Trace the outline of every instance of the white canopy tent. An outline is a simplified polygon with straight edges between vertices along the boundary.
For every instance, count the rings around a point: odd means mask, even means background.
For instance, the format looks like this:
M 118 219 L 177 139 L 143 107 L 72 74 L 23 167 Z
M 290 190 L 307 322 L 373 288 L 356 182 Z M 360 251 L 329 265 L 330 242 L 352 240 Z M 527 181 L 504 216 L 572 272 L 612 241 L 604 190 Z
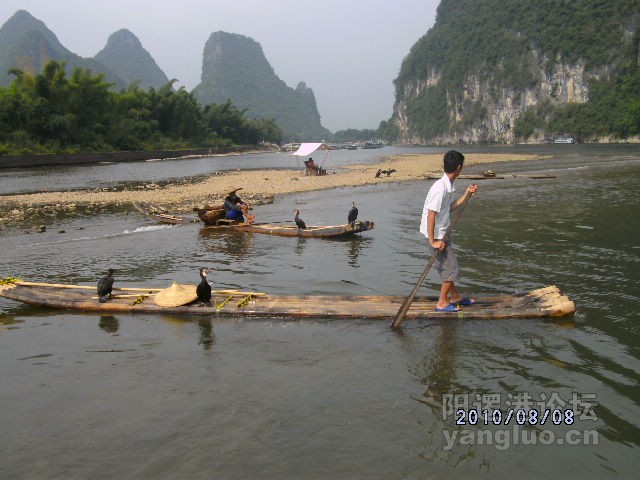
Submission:
M 300 146 L 292 155 L 298 158 L 298 165 L 300 165 L 300 159 L 304 157 L 309 157 L 309 161 L 303 159 L 302 163 L 304 163 L 307 168 L 306 174 L 308 174 L 310 170 L 307 164 L 311 159 L 310 154 L 317 151 L 323 151 L 324 153 L 323 157 L 320 162 L 311 162 L 317 169 L 318 174 L 326 174 L 326 170 L 322 168 L 327 159 L 329 150 L 328 146 L 324 143 L 301 143 Z M 312 167 L 311 171 L 313 171 Z
M 292 153 L 293 155 L 301 157 L 307 156 L 317 150 L 329 150 L 325 143 L 301 143 L 301 144 L 297 151 Z

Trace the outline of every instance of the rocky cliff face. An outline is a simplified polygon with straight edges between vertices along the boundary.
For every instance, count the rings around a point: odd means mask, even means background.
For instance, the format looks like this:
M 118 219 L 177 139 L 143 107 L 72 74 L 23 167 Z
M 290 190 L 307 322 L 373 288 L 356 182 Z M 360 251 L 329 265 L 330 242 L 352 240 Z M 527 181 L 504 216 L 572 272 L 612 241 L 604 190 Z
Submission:
M 249 37 L 223 32 L 215 32 L 209 37 L 204 49 L 201 82 L 193 92 L 200 103 L 204 105 L 213 103 L 222 104 L 229 99 L 239 108 L 248 108 L 246 115 L 250 118 L 270 118 L 275 120 L 282 129 L 287 140 L 308 141 L 320 141 L 329 137 L 331 133 L 321 125 L 320 119 L 313 91 L 302 82 L 294 89 L 286 85 L 276 74 L 266 58 L 259 43 Z
M 595 79 L 606 83 L 612 92 L 621 75 L 626 75 L 624 82 L 635 81 L 632 72 L 640 66 L 639 17 L 638 3 L 632 0 L 609 2 L 586 0 L 579 2 L 530 2 L 526 0 L 486 0 L 479 2 L 464 0 L 440 0 L 435 26 L 413 46 L 403 63 L 396 82 L 396 98 L 392 120 L 399 130 L 399 142 L 431 144 L 540 142 L 568 132 L 555 132 L 548 128 L 560 112 L 592 111 L 588 109 L 569 108 L 572 104 L 593 106 L 589 91 Z M 523 130 L 523 120 L 527 120 L 526 137 L 518 138 Z M 626 111 L 627 118 L 634 124 L 633 114 Z M 588 140 L 598 141 L 597 133 Z M 621 94 L 628 95 L 632 88 Z
M 123 29 L 111 34 L 105 47 L 93 58 L 110 69 L 127 84 L 138 81 L 141 88 L 146 89 L 150 87 L 160 88 L 169 81 L 166 75 L 157 64 L 148 51 L 144 49 L 139 39 L 129 30 Z
M 587 71 L 583 62 L 572 64 L 565 64 L 559 58 L 552 71 L 546 71 L 544 67 L 549 61 L 539 52 L 531 52 L 530 65 L 537 84 L 521 90 L 513 87 L 496 88 L 491 78 L 481 79 L 479 74 L 470 72 L 463 82 L 461 92 L 447 92 L 446 99 L 448 120 L 451 127 L 447 132 L 432 138 L 424 138 L 412 131 L 407 110 L 407 99 L 422 94 L 429 95 L 424 90 L 438 85 L 441 77 L 438 71 L 431 70 L 427 78 L 407 84 L 404 89 L 394 108 L 395 121 L 401 132 L 400 142 L 405 143 L 430 143 L 444 145 L 463 143 L 511 144 L 516 142 L 515 132 L 515 122 L 525 111 L 547 102 L 552 105 L 587 102 L 589 98 L 589 81 L 594 78 L 600 79 L 609 75 L 608 68 Z M 465 123 L 470 105 L 480 105 L 487 111 L 484 119 L 469 124 Z M 538 130 L 529 141 L 540 142 L 547 140 L 548 133 Z

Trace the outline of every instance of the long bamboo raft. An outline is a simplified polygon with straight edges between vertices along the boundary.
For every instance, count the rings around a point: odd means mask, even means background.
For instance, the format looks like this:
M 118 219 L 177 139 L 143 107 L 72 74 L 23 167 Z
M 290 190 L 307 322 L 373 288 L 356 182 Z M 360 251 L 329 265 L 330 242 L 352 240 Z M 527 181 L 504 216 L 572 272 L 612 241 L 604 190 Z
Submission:
M 206 225 L 205 230 L 212 231 L 230 231 L 254 233 L 258 233 L 278 236 L 291 237 L 334 238 L 346 237 L 375 229 L 375 222 L 358 220 L 350 224 L 330 226 L 308 226 L 303 230 L 294 225 L 287 225 L 264 223 L 242 223 L 224 218 L 224 210 L 223 206 L 215 207 L 197 208 L 193 210 L 199 214 L 197 218 L 187 217 L 170 214 L 160 207 L 151 204 L 139 203 L 134 203 L 134 207 L 148 218 L 167 224 L 182 224 L 195 222 L 200 220 Z
M 472 180 L 484 180 L 503 179 L 511 177 L 523 177 L 533 179 L 553 179 L 557 177 L 547 173 L 535 174 L 514 174 L 510 173 L 499 175 L 493 173 L 488 175 L 486 171 L 484 174 L 478 175 L 461 175 L 457 178 L 461 179 Z M 428 173 L 426 176 L 427 179 L 434 179 L 436 180 L 442 178 L 442 173 Z
M 294 225 L 281 225 L 262 223 L 249 224 L 247 223 L 223 224 L 215 226 L 207 226 L 202 230 L 213 231 L 232 231 L 258 233 L 278 236 L 293 237 L 333 238 L 351 236 L 366 231 L 375 229 L 375 223 L 371 221 L 365 221 L 363 222 L 358 220 L 352 224 L 348 224 L 332 226 L 308 226 L 304 229 L 300 229 Z
M 153 298 L 160 288 L 114 288 L 112 300 L 100 304 L 94 286 L 35 283 L 6 278 L 0 285 L 0 296 L 33 305 L 57 309 L 68 309 L 87 312 L 137 312 L 141 313 L 203 315 L 219 314 L 223 316 L 275 318 L 362 319 L 390 320 L 394 318 L 405 297 L 401 296 L 289 295 L 272 295 L 261 292 L 249 292 L 233 290 L 219 290 L 213 292 L 212 305 L 200 307 L 197 303 L 178 307 L 162 307 L 155 304 Z M 463 319 L 497 319 L 557 317 L 574 314 L 575 304 L 555 286 L 549 286 L 525 293 L 476 298 L 476 304 L 464 307 L 460 313 L 443 313 L 435 312 L 436 297 L 416 297 L 405 318 L 410 319 L 436 319 L 440 318 Z

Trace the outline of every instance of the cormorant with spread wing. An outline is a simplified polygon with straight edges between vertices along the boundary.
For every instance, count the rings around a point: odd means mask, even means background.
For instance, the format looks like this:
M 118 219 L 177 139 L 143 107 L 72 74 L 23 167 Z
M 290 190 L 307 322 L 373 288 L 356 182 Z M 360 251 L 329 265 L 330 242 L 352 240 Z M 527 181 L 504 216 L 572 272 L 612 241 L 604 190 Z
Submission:
M 99 297 L 99 302 L 103 303 L 107 302 L 107 297 L 111 298 L 112 294 L 114 279 L 115 270 L 110 268 L 107 272 L 107 276 L 100 279 L 97 284 L 97 293 Z
M 355 207 L 355 202 L 352 202 L 352 207 L 348 213 L 348 223 L 352 225 L 353 225 L 356 220 L 358 216 L 358 210 L 356 206 Z

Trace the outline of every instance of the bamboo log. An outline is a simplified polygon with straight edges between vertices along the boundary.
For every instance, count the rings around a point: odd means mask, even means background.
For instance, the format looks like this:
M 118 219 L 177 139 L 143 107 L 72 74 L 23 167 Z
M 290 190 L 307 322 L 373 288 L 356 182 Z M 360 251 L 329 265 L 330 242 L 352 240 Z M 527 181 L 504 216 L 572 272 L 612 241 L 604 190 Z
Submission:
M 216 290 L 212 291 L 212 294 L 227 295 L 242 296 L 246 296 L 250 295 L 255 296 L 266 296 L 267 294 L 263 292 L 240 291 L 238 290 L 231 289 L 227 290 Z
M 157 294 L 155 293 L 149 293 L 145 295 L 139 293 L 137 294 L 130 294 L 114 295 L 111 297 L 112 299 L 125 298 L 135 298 L 143 296 L 147 297 L 150 296 L 154 296 Z M 92 296 L 91 299 L 98 299 L 101 297 L 97 296 Z
M 576 310 L 575 305 L 573 301 L 567 299 L 567 300 L 556 304 L 548 309 L 552 315 L 558 317 L 573 314 Z
M 550 174 L 506 174 L 511 176 L 512 177 L 523 177 L 533 179 L 553 179 L 557 177 Z
M 217 291 L 212 291 L 212 295 L 227 296 L 233 296 L 231 297 L 240 296 L 244 297 L 251 296 L 266 296 L 266 293 L 262 292 L 246 292 L 231 290 L 215 290 Z M 138 294 L 127 294 L 115 295 L 111 298 L 124 298 L 139 297 L 142 295 Z M 150 292 L 145 295 L 151 297 L 157 295 L 157 293 L 152 293 Z M 99 299 L 99 296 L 93 296 L 92 299 Z M 144 291 L 147 292 L 147 290 Z
M 558 286 L 552 285 L 550 286 L 549 286 L 530 291 L 529 294 L 530 295 L 538 297 L 541 297 L 547 294 L 551 293 L 555 293 L 559 292 Z
M 457 178 L 468 180 L 487 180 L 500 179 L 504 179 L 505 177 L 501 175 L 488 176 L 482 175 L 461 175 Z M 440 173 L 428 173 L 427 176 L 428 179 L 440 179 L 443 175 Z
M 87 285 L 80 285 L 58 284 L 38 282 L 34 282 L 20 281 L 21 280 L 15 282 L 15 284 L 25 286 L 42 287 L 61 288 L 68 289 L 72 289 L 95 290 L 97 286 Z M 162 290 L 161 288 L 145 288 L 123 287 L 113 287 L 113 290 L 121 291 L 142 292 L 156 292 Z
M 44 287 L 68 289 L 96 290 L 96 286 L 86 285 L 77 285 L 61 284 L 37 282 L 31 282 L 18 280 L 14 282 L 16 285 L 38 287 Z M 267 294 L 263 292 L 255 292 L 243 291 L 232 289 L 225 289 L 223 290 L 216 290 L 212 291 L 212 294 L 243 296 L 249 295 L 258 296 L 264 296 Z M 115 291 L 143 292 L 152 295 L 164 289 L 161 288 L 148 288 L 126 287 L 113 287 L 114 292 Z

